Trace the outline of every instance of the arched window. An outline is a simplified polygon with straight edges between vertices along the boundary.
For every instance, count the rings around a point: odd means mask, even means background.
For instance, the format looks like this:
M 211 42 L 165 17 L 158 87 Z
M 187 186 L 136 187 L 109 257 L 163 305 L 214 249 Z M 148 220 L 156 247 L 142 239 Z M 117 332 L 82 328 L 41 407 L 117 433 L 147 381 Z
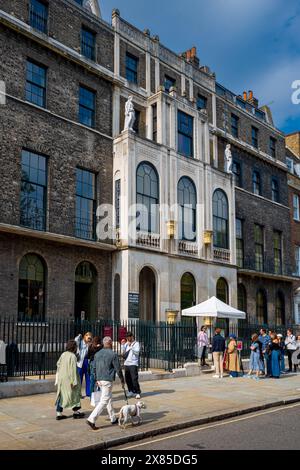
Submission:
M 46 269 L 44 260 L 40 256 L 31 253 L 24 256 L 20 262 L 19 271 L 19 288 L 18 311 L 18 316 L 20 320 L 43 320 L 45 316 L 45 287 Z
M 137 230 L 152 233 L 159 233 L 159 181 L 157 173 L 154 167 L 150 163 L 142 162 L 137 169 L 137 176 L 136 187 L 137 195 L 136 195 L 138 207 L 138 213 Z
M 244 312 L 247 312 L 247 296 L 245 286 L 242 284 L 238 284 L 238 309 Z
M 196 241 L 196 212 L 197 198 L 195 186 L 191 179 L 187 177 L 182 177 L 178 183 L 178 196 L 177 194 L 179 209 L 179 239 L 181 240 Z
M 196 285 L 195 280 L 193 275 L 189 273 L 186 273 L 182 276 L 181 281 L 181 310 L 187 309 L 187 308 L 191 307 L 196 304 Z
M 214 247 L 218 248 L 229 249 L 229 215 L 228 202 L 226 194 L 221 190 L 215 190 L 213 197 L 213 219 L 214 241 Z
M 275 311 L 275 317 L 276 325 L 284 325 L 285 323 L 285 299 L 283 294 L 281 293 L 283 292 L 278 292 L 276 296 Z
M 228 298 L 228 286 L 227 282 L 224 278 L 220 278 L 217 282 L 216 289 L 216 297 L 223 302 L 228 304 L 229 299 Z
M 257 321 L 261 324 L 265 324 L 265 326 L 268 322 L 267 300 L 267 299 L 265 291 L 261 289 L 257 292 L 256 301 L 256 311 Z

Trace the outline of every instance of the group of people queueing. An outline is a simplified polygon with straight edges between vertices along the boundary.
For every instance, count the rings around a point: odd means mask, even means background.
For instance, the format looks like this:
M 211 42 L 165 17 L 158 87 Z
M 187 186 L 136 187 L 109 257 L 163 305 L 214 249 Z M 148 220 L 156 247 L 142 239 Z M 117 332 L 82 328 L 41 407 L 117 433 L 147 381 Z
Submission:
M 63 413 L 63 408 L 72 408 L 74 419 L 84 418 L 84 413 L 80 413 L 82 397 L 81 390 L 84 377 L 86 396 L 91 398 L 96 391 L 101 392 L 98 402 L 94 404 L 95 408 L 87 420 L 87 424 L 94 430 L 98 429 L 95 425 L 96 420 L 106 407 L 112 424 L 118 423 L 112 405 L 112 387 L 117 373 L 124 389 L 126 383 L 128 390 L 128 397 L 141 398 L 141 392 L 138 379 L 138 372 L 140 349 L 140 345 L 135 339 L 133 333 L 128 332 L 125 339 L 121 340 L 121 355 L 124 359 L 125 379 L 124 378 L 118 354 L 112 350 L 112 340 L 109 336 L 102 339 L 98 336 L 93 337 L 92 333 L 87 332 L 84 336 L 80 335 L 73 340 L 68 341 L 65 352 L 60 357 L 57 363 L 56 383 L 57 387 L 56 408 L 56 420 L 62 420 L 67 418 Z
M 247 377 L 251 377 L 254 372 L 255 374 L 255 379 L 258 380 L 260 375 L 265 375 L 268 377 L 276 379 L 280 378 L 280 375 L 289 372 L 297 372 L 298 364 L 297 356 L 300 356 L 300 336 L 296 337 L 291 329 L 286 330 L 288 331 L 285 340 L 282 334 L 277 334 L 273 331 L 269 331 L 268 334 L 266 329 L 260 329 L 260 335 L 253 334 L 251 340 L 251 350 L 249 371 Z M 287 355 L 289 367 L 287 371 L 285 365 L 285 355 Z
M 245 377 L 252 377 L 257 381 L 261 375 L 272 378 L 279 378 L 281 374 L 292 371 L 297 372 L 298 364 L 298 357 L 300 357 L 300 336 L 295 337 L 292 330 L 288 328 L 285 340 L 282 334 L 277 334 L 270 330 L 268 334 L 266 329 L 262 328 L 259 334 L 254 333 L 251 338 L 249 369 L 248 374 L 244 375 L 243 367 L 239 351 L 237 338 L 234 334 L 230 334 L 226 346 L 226 340 L 221 334 L 221 328 L 216 328 L 214 336 L 210 345 L 206 326 L 202 326 L 198 336 L 198 351 L 199 365 L 203 366 L 207 365 L 205 361 L 207 348 L 211 347 L 215 372 L 212 378 L 223 378 L 224 370 L 229 372 L 230 377 L 238 377 L 242 375 Z M 285 363 L 285 354 L 288 358 L 289 368 L 286 372 Z

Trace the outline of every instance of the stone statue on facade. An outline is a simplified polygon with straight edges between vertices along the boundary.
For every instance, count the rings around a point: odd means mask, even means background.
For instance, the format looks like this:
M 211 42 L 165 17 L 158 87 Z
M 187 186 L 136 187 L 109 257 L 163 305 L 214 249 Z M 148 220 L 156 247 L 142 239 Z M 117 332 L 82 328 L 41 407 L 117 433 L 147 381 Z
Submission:
M 101 12 L 98 0 L 84 0 L 83 3 L 83 7 L 87 9 L 92 13 L 100 18 L 101 18 Z
M 232 174 L 232 168 L 233 162 L 232 158 L 231 145 L 229 144 L 227 144 L 225 151 L 225 169 L 224 169 L 226 173 Z
M 125 105 L 125 122 L 124 131 L 129 130 L 133 132 L 135 132 L 133 128 L 133 126 L 135 122 L 136 117 L 135 116 L 135 111 L 134 106 L 132 101 L 133 97 L 131 96 L 130 95 Z

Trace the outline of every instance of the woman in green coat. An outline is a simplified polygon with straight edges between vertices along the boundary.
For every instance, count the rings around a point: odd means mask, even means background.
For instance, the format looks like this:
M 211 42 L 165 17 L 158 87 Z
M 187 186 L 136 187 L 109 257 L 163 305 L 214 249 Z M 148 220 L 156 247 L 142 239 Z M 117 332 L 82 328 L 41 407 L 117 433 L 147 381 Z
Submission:
M 64 408 L 71 408 L 73 411 L 73 419 L 84 418 L 84 413 L 80 413 L 79 410 L 81 407 L 80 398 L 81 400 L 81 384 L 79 375 L 77 369 L 77 359 L 76 355 L 77 349 L 77 344 L 74 340 L 70 340 L 67 344 L 66 351 L 60 357 L 57 363 L 57 372 L 55 385 L 57 385 L 56 411 L 57 413 L 56 420 L 62 420 L 68 418 L 62 414 Z

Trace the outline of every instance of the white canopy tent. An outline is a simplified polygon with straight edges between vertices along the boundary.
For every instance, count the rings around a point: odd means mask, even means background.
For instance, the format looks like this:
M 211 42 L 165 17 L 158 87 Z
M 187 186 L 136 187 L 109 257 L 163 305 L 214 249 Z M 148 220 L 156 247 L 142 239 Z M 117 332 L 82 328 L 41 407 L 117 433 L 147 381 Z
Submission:
M 240 319 L 246 319 L 246 313 L 230 306 L 221 301 L 214 296 L 207 300 L 197 305 L 182 311 L 182 316 L 197 317 L 209 317 L 227 319 L 235 320 Z

